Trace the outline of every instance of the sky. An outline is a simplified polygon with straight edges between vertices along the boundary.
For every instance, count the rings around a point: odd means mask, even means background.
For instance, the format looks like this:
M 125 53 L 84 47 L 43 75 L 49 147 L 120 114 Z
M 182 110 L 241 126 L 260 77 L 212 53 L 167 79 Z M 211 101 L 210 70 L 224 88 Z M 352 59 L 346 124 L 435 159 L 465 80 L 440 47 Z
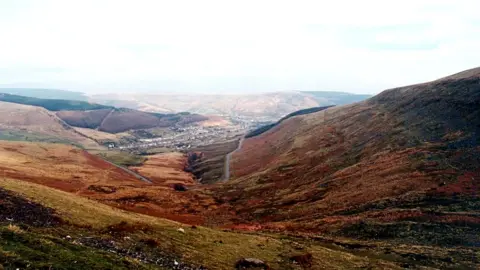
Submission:
M 388 1 L 382 0 L 290 1 L 274 0 L 210 1 L 114 0 L 0 0 L 0 86 L 43 87 L 81 91 L 89 93 L 134 92 L 256 93 L 261 92 L 299 90 L 322 91 L 341 91 L 373 94 L 389 88 L 429 81 L 471 68 L 480 66 L 480 0 L 416 0 Z

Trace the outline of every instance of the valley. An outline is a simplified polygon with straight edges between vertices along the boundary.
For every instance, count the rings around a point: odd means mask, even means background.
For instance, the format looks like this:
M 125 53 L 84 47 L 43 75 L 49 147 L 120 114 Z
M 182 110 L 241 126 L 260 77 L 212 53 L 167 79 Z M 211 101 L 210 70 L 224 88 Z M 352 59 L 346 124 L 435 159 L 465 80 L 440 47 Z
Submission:
M 480 201 L 478 196 L 480 153 L 480 69 L 473 69 L 431 82 L 387 90 L 369 99 L 344 105 L 304 108 L 274 117 L 203 115 L 191 113 L 154 113 L 124 108 L 104 108 L 92 103 L 73 106 L 93 106 L 74 109 L 71 101 L 34 100 L 21 98 L 0 103 L 0 209 L 0 265 L 6 268 L 64 268 L 75 258 L 78 268 L 121 269 L 233 269 L 250 257 L 262 262 L 261 269 L 271 269 L 476 269 L 480 263 L 479 250 Z M 57 111 L 48 110 L 46 104 L 55 104 Z

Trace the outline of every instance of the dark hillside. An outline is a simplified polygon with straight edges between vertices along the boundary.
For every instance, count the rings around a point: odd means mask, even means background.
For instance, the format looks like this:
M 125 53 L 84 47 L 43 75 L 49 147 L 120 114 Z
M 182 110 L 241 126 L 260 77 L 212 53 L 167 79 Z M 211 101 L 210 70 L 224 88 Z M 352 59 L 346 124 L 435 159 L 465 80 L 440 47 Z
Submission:
M 342 105 L 349 104 L 357 102 L 362 101 L 371 97 L 373 95 L 361 94 L 355 94 L 343 92 L 325 91 L 304 91 L 300 92 L 311 96 L 315 99 L 321 104 L 325 104 L 327 102 L 333 105 Z
M 58 99 L 45 99 L 30 97 L 13 95 L 9 94 L 0 93 L 0 101 L 20 104 L 27 105 L 42 107 L 50 111 L 72 110 L 73 111 L 97 110 L 102 109 L 112 109 L 113 107 L 97 104 L 91 103 L 84 101 L 66 100 Z
M 279 124 L 284 121 L 292 117 L 302 115 L 308 114 L 321 111 L 333 106 L 325 106 L 323 107 L 316 107 L 299 110 L 295 112 L 289 114 L 279 120 L 278 122 L 263 126 L 254 130 L 249 132 L 245 137 L 245 138 L 249 138 L 260 135 L 261 134 L 271 129 Z

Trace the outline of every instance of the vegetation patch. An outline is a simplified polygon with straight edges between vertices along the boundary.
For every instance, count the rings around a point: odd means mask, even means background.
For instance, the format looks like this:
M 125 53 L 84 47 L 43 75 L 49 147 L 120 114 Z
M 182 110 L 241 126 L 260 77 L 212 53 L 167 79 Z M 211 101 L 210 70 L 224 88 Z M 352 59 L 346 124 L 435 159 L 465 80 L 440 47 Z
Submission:
M 91 152 L 95 154 L 96 154 L 109 161 L 118 165 L 123 166 L 141 166 L 147 159 L 148 158 L 142 156 L 123 151 L 111 150 L 107 151 L 103 151 Z
M 42 107 L 50 111 L 56 111 L 67 110 L 78 111 L 93 110 L 106 109 L 113 108 L 113 107 L 81 101 L 72 100 L 50 99 L 43 99 L 39 98 L 29 97 L 14 95 L 0 93 L 0 101 L 35 106 Z
M 248 133 L 245 137 L 245 138 L 249 138 L 257 136 L 264 133 L 283 122 L 284 121 L 292 117 L 302 115 L 308 114 L 321 111 L 331 107 L 333 106 L 325 106 L 323 107 L 316 107 L 304 109 L 291 113 L 284 117 L 279 120 L 278 122 L 266 125 L 252 131 Z

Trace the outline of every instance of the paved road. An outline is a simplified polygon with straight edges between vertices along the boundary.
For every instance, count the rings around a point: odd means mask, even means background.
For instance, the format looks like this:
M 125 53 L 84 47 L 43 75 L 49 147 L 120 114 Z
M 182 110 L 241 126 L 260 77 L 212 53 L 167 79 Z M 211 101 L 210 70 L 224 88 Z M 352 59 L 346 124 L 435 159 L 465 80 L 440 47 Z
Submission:
M 152 181 L 145 177 L 127 168 L 111 162 L 100 157 L 101 158 L 106 162 L 130 174 L 138 179 L 151 184 L 152 182 Z
M 230 162 L 232 154 L 241 149 L 242 146 L 245 139 L 245 137 L 242 137 L 239 142 L 238 147 L 233 151 L 227 154 L 225 159 L 224 172 L 224 177 L 223 181 L 228 181 L 230 178 Z

